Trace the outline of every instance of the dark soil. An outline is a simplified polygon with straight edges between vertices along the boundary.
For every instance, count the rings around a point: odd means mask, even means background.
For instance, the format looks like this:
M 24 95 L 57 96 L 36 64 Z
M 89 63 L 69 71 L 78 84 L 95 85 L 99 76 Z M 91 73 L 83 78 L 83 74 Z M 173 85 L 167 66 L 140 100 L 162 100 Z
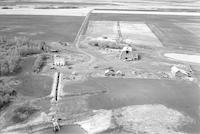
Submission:
M 13 123 L 19 123 L 23 122 L 28 119 L 29 119 L 29 117 L 38 111 L 37 109 L 33 107 L 24 106 L 19 108 L 17 108 L 14 112 L 13 111 L 14 115 L 11 119 Z

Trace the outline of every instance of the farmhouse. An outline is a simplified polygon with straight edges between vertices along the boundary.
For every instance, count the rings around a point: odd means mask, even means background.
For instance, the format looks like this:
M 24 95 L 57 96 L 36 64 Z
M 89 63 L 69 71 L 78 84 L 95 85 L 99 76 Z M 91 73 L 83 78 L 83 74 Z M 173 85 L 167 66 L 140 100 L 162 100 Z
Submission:
M 54 55 L 54 63 L 53 64 L 57 66 L 64 66 L 65 64 L 65 58 L 57 55 Z
M 123 47 L 122 51 L 121 49 L 120 58 L 121 60 L 130 61 L 135 60 L 139 60 L 139 55 L 133 51 L 133 48 L 129 46 L 124 46 L 126 47 Z

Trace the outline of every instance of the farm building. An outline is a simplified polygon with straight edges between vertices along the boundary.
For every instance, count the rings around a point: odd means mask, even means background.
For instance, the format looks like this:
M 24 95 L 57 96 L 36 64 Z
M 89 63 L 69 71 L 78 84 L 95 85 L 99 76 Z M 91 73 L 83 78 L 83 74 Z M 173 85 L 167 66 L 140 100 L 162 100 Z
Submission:
M 171 68 L 171 72 L 174 77 L 175 77 L 177 73 L 181 73 L 185 75 L 187 75 L 187 72 L 186 71 L 175 66 L 172 66 Z
M 183 79 L 185 79 L 194 80 L 190 77 L 192 77 L 192 70 L 190 69 L 184 68 L 186 67 L 178 66 L 172 66 L 171 69 L 171 73 L 173 77 Z
M 115 74 L 115 73 L 114 69 L 107 69 L 104 74 L 106 75 L 104 76 L 114 76 Z
M 123 47 L 123 49 L 121 51 L 120 58 L 121 60 L 130 61 L 135 60 L 139 60 L 139 55 L 133 51 L 133 48 L 129 46 L 127 46 Z
M 65 64 L 65 58 L 57 55 L 54 55 L 54 63 L 53 64 L 57 66 L 64 66 Z
M 134 41 L 130 39 L 126 39 L 122 41 L 126 44 L 133 45 L 134 45 Z

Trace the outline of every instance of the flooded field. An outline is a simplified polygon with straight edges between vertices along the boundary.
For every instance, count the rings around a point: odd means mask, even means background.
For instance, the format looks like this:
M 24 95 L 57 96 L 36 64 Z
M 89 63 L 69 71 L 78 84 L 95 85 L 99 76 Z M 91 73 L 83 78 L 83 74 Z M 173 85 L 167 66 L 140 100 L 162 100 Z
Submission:
M 71 126 L 62 126 L 60 131 L 55 134 L 58 134 L 85 134 L 83 130 L 84 129 L 81 129 L 78 125 L 75 125 Z M 52 129 L 54 128 L 50 128 L 46 129 L 41 131 L 42 132 L 38 132 L 35 134 L 54 134 L 56 133 L 52 131 L 54 130 Z

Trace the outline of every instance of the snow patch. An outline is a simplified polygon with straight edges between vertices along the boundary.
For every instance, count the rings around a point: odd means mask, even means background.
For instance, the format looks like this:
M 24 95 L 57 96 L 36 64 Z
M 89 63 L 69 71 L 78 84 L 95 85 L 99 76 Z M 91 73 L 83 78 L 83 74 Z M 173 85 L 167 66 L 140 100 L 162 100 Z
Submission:
M 89 134 L 93 134 L 105 131 L 106 130 L 111 127 L 112 111 L 110 110 L 98 110 L 100 111 L 96 111 L 95 115 L 87 120 L 76 123 L 78 124 Z
M 190 62 L 200 64 L 200 55 L 195 55 L 183 54 L 171 53 L 167 53 L 165 54 L 164 55 L 164 56 L 172 59 L 186 62 Z

